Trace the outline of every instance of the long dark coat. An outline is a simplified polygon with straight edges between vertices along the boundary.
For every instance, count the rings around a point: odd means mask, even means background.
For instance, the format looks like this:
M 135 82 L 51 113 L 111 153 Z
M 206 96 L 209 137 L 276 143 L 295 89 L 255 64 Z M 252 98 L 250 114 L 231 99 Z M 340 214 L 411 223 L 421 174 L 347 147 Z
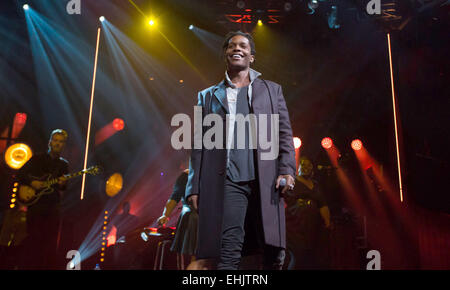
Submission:
M 279 152 L 278 159 L 272 160 L 261 160 L 261 153 L 271 151 L 268 149 L 263 151 L 258 144 L 256 160 L 260 193 L 262 224 L 264 231 L 264 242 L 268 245 L 285 248 L 285 204 L 283 199 L 275 188 L 277 176 L 288 174 L 294 177 L 296 168 L 292 131 L 287 108 L 282 92 L 281 86 L 273 82 L 256 78 L 252 84 L 252 96 L 251 100 L 253 113 L 258 117 L 259 113 L 268 115 L 268 128 L 270 141 L 270 113 L 279 114 Z M 197 258 L 215 258 L 219 257 L 221 245 L 223 206 L 224 182 L 226 175 L 226 165 L 227 153 L 226 149 L 204 149 L 192 149 L 189 168 L 189 175 L 186 190 L 186 198 L 193 194 L 199 194 L 199 214 L 198 247 Z M 225 117 L 228 112 L 225 81 L 199 92 L 197 106 L 201 106 L 203 119 L 209 113 L 220 114 L 223 118 L 223 128 L 225 128 Z M 203 132 L 208 131 L 204 127 Z

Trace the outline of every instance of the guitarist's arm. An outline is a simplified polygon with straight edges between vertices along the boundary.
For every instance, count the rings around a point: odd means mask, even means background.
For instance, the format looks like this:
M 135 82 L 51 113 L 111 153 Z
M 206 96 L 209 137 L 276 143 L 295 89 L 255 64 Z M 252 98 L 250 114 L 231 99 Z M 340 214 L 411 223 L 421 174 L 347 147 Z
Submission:
M 27 162 L 26 164 L 19 169 L 18 176 L 18 180 L 21 185 L 25 185 L 30 186 L 36 190 L 42 189 L 44 186 L 44 182 L 37 180 L 33 179 L 32 175 L 35 175 L 32 173 L 36 173 L 39 168 L 40 162 L 41 162 L 40 155 L 33 155 Z

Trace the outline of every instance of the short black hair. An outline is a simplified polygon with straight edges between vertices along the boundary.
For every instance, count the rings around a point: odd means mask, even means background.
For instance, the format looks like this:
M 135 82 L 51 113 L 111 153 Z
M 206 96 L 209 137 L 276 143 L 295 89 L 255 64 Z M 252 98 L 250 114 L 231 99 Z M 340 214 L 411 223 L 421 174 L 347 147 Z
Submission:
M 251 50 L 251 54 L 254 55 L 256 54 L 255 44 L 253 38 L 251 34 L 240 31 L 232 31 L 234 32 L 229 32 L 225 37 L 225 39 L 222 48 L 222 53 L 224 53 L 228 46 L 230 39 L 238 35 L 246 37 L 249 41 L 250 46 Z

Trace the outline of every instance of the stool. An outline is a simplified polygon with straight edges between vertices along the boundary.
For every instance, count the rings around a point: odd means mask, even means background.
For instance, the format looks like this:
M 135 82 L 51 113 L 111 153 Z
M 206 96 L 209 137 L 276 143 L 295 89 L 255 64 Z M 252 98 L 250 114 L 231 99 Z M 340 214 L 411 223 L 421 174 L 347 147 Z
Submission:
M 161 270 L 162 270 L 164 258 L 165 251 L 166 245 L 170 245 L 173 240 L 174 239 L 168 239 L 166 240 L 165 240 L 158 242 L 157 250 L 156 252 L 154 264 L 154 270 Z M 180 264 L 178 261 L 178 256 L 177 258 L 177 271 L 185 267 L 181 266 L 180 268 Z M 158 259 L 159 261 L 159 269 L 158 268 Z

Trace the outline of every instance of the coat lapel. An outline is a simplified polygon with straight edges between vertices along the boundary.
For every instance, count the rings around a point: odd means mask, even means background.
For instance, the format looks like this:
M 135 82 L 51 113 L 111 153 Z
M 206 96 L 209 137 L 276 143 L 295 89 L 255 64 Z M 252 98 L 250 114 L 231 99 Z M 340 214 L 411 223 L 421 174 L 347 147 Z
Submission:
M 263 83 L 262 79 L 256 78 L 252 84 L 252 98 L 251 103 L 252 109 L 255 114 L 257 113 L 268 113 L 271 111 L 269 106 L 269 111 L 267 112 L 267 101 L 271 100 L 268 100 L 267 89 Z
M 214 88 L 214 95 L 227 113 L 229 113 L 228 104 L 226 94 L 226 89 L 224 81 L 223 81 L 220 83 L 215 87 Z M 213 111 L 215 111 L 214 108 Z M 213 104 L 214 106 L 214 103 Z

